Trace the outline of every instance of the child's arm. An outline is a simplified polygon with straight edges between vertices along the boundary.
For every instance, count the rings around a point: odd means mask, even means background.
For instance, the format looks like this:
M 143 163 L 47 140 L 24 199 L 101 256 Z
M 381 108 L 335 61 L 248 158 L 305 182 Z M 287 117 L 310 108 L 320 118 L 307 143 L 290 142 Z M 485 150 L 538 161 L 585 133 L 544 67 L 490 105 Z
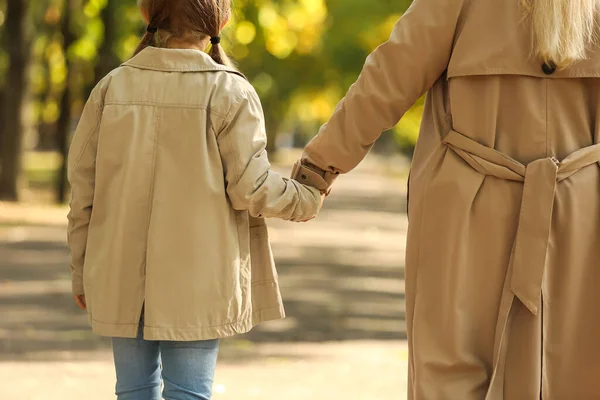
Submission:
M 68 177 L 72 190 L 70 209 L 68 216 L 68 243 L 71 251 L 70 260 L 70 267 L 72 275 L 72 289 L 74 295 L 83 295 L 83 270 L 89 225 L 92 209 L 95 185 L 96 156 L 97 152 L 99 125 L 102 111 L 99 99 L 99 90 L 95 89 L 85 107 L 76 131 L 73 137 L 68 159 Z
M 228 195 L 234 208 L 238 210 L 248 210 L 252 217 L 272 217 L 295 221 L 305 221 L 315 217 L 321 206 L 321 194 L 319 190 L 282 177 L 271 169 L 266 150 L 267 138 L 262 107 L 258 95 L 248 83 L 245 87 L 230 111 L 220 132 L 217 132 L 217 139 L 224 167 Z

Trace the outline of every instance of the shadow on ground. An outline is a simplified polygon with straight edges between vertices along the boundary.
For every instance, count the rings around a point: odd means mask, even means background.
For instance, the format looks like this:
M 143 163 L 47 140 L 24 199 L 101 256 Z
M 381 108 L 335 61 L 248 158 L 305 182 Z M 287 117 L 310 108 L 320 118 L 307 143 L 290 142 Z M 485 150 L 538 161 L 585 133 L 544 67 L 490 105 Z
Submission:
M 399 266 L 379 265 L 362 259 L 360 265 L 351 262 L 352 259 L 360 259 L 362 254 L 367 254 L 372 250 L 359 247 L 339 249 L 327 247 L 310 246 L 301 248 L 299 252 L 306 255 L 301 261 L 295 258 L 277 257 L 277 262 L 282 291 L 288 316 L 285 320 L 260 326 L 247 336 L 253 341 L 327 341 L 350 340 L 396 340 L 405 338 L 404 269 Z
M 368 244 L 336 245 L 335 241 L 325 244 L 318 242 L 297 244 L 292 237 L 286 245 L 278 243 L 275 247 L 281 286 L 288 316 L 285 320 L 264 324 L 248 334 L 224 343 L 223 358 L 235 357 L 237 361 L 257 356 L 252 349 L 252 342 L 309 342 L 355 340 L 392 340 L 405 339 L 404 277 L 403 260 L 400 247 L 382 251 Z M 28 359 L 33 360 L 47 358 L 43 354 L 70 353 L 85 353 L 109 350 L 110 341 L 95 336 L 88 330 L 87 315 L 76 308 L 71 298 L 68 265 L 68 250 L 64 242 L 64 226 L 18 226 L 12 224 L 0 227 L 0 360 Z M 343 195 L 332 198 L 326 209 L 352 213 L 362 209 L 372 209 L 395 218 L 404 218 L 405 199 L 399 198 Z M 368 220 L 333 221 L 342 228 L 361 230 L 376 223 Z M 321 233 L 328 228 L 317 221 L 312 226 Z M 336 217 L 326 211 L 324 220 L 332 222 Z M 392 229 L 388 224 L 377 229 Z

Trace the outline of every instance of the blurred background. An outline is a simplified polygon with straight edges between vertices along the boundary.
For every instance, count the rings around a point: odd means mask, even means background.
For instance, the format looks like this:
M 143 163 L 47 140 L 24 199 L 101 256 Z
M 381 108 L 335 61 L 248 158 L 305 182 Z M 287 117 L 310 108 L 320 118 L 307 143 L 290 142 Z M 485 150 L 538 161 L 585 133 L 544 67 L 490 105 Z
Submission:
M 132 55 L 145 28 L 134 0 L 0 0 L 0 398 L 9 400 L 114 399 L 114 378 L 109 341 L 90 334 L 86 315 L 78 311 L 71 298 L 66 235 L 66 205 L 69 196 L 65 160 L 71 137 L 89 93 L 100 79 Z M 261 326 L 248 335 L 224 341 L 215 386 L 215 399 L 256 399 L 269 400 L 324 399 L 405 400 L 407 357 L 404 302 L 404 255 L 406 228 L 406 179 L 424 104 L 420 100 L 394 129 L 384 133 L 371 154 L 356 171 L 340 179 L 319 218 L 308 225 L 269 221 L 288 319 Z M 304 146 L 330 116 L 338 102 L 358 76 L 369 52 L 387 39 L 395 23 L 410 4 L 410 0 L 234 0 L 234 19 L 225 31 L 224 46 L 256 88 L 265 108 L 271 158 L 279 171 L 287 175 Z

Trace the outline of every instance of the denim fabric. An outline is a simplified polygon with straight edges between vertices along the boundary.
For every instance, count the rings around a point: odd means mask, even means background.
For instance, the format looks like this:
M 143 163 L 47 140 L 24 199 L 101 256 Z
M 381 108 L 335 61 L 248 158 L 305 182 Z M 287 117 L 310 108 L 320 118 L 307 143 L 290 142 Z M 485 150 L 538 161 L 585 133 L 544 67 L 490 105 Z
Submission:
M 125 338 L 113 338 L 113 351 L 117 377 L 116 392 L 119 400 L 161 400 L 161 388 L 164 380 L 164 389 L 162 395 L 166 400 L 207 400 L 211 398 L 219 344 L 219 340 L 185 342 L 163 341 L 148 341 L 143 339 L 143 323 L 140 323 L 137 339 Z

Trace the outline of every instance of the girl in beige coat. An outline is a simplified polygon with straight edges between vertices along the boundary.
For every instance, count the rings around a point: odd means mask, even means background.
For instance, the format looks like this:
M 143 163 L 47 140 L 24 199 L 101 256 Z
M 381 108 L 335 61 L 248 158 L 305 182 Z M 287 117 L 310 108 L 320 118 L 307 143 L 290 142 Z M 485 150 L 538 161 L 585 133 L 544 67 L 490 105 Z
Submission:
M 392 128 L 417 99 L 428 91 L 421 133 L 414 156 L 410 180 L 409 226 L 406 262 L 406 310 L 410 355 L 409 400 L 591 400 L 600 398 L 600 190 L 600 48 L 593 40 L 598 33 L 599 0 L 416 0 L 394 29 L 391 39 L 370 55 L 361 75 L 317 137 L 308 146 L 294 176 L 326 191 L 337 175 L 350 171 L 363 159 L 382 130 Z
M 149 27 L 135 56 L 104 78 L 92 92 L 74 137 L 69 157 L 69 179 L 73 188 L 69 220 L 69 239 L 74 297 L 82 309 L 87 308 L 94 333 L 113 338 L 119 400 L 159 400 L 162 371 L 165 399 L 210 399 L 218 343 L 216 339 L 246 332 L 258 323 L 285 317 L 264 218 L 274 217 L 303 222 L 314 217 L 321 206 L 321 192 L 272 172 L 265 150 L 266 138 L 263 113 L 257 94 L 241 73 L 229 66 L 218 37 L 230 14 L 229 0 L 143 0 L 139 3 Z M 211 43 L 210 57 L 203 51 Z

